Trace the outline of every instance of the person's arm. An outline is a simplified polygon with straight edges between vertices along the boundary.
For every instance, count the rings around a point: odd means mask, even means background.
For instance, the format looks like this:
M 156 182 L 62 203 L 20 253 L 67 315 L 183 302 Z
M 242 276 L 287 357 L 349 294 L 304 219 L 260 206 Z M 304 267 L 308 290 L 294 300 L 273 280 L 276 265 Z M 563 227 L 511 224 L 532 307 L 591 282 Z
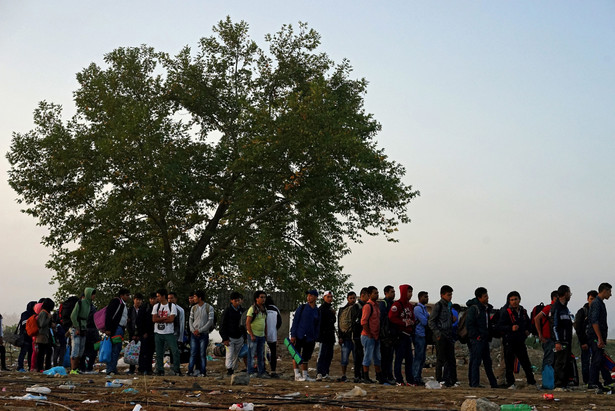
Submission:
M 542 329 L 541 319 L 546 316 L 543 311 L 542 311 L 535 315 L 534 322 L 535 328 L 536 328 L 539 340 L 543 343 L 547 341 L 546 340 L 543 336 Z
M 599 326 L 600 310 L 603 307 L 598 307 L 596 303 L 595 303 L 590 306 L 589 321 L 597 337 L 597 342 L 598 348 L 605 348 L 606 344 L 604 340 Z
M 371 329 L 370 331 L 369 324 L 369 319 L 371 312 L 373 309 L 370 304 L 369 302 L 363 306 L 361 320 L 361 325 L 368 337 L 372 338 Z
M 400 328 L 404 328 L 405 324 L 401 317 L 401 314 L 403 310 L 400 303 L 399 305 L 398 302 L 394 302 L 391 307 L 388 313 L 388 317 L 389 321 L 397 327 Z
M 254 310 L 254 306 L 252 306 L 248 309 L 248 313 L 246 319 L 246 329 L 252 341 L 256 341 L 256 337 L 253 333 L 252 330 L 251 325 L 253 318 Z M 251 314 L 252 311 L 252 316 Z
M 214 307 L 210 305 L 206 305 L 208 306 L 205 306 L 205 312 L 207 315 L 207 320 L 203 326 L 198 329 L 198 330 L 200 334 L 207 333 L 211 327 L 214 323 L 214 313 L 215 315 Z M 204 305 L 207 304 L 206 302 Z
M 433 306 L 431 315 L 429 317 L 428 321 L 428 325 L 432 331 L 435 339 L 438 340 L 441 338 L 441 331 L 438 327 L 437 321 L 441 311 L 441 306 L 438 302 Z

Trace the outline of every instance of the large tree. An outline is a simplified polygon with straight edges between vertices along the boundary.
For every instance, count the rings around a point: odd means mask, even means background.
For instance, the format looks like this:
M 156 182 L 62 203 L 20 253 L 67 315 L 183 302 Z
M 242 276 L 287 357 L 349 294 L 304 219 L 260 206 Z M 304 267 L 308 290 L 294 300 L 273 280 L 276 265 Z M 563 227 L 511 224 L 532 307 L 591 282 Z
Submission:
M 85 285 L 94 285 L 107 296 L 121 286 L 147 291 L 170 282 L 181 291 L 200 286 L 213 293 L 234 288 L 280 290 L 299 294 L 309 286 L 338 290 L 347 286 L 348 275 L 343 272 L 339 260 L 349 252 L 347 241 L 360 241 L 362 234 L 384 234 L 390 241 L 398 224 L 408 222 L 407 205 L 418 193 L 402 182 L 404 167 L 387 158 L 374 139 L 381 126 L 363 107 L 367 81 L 350 77 L 351 67 L 346 60 L 336 65 L 326 54 L 317 52 L 321 37 L 304 24 L 283 26 L 278 33 L 264 37 L 269 50 L 262 49 L 249 37 L 246 22 L 234 23 L 228 18 L 213 28 L 213 36 L 201 39 L 197 52 L 187 47 L 174 57 L 148 47 L 116 49 L 105 56 L 105 67 L 92 64 L 76 75 L 80 86 L 74 93 L 76 115 L 64 122 L 60 106 L 42 101 L 34 113 L 35 128 L 28 133 L 14 133 L 8 159 L 10 163 L 9 182 L 18 194 L 18 200 L 48 231 L 42 242 L 53 250 L 47 266 L 54 270 L 60 296 L 80 291 Z

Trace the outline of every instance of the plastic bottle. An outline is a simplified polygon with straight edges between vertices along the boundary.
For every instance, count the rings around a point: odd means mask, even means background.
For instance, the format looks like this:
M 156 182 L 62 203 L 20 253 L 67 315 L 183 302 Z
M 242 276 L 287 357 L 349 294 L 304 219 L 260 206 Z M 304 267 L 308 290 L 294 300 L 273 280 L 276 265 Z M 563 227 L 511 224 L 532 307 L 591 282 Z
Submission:
M 511 410 L 518 411 L 533 411 L 534 409 L 533 407 L 527 404 L 505 404 L 500 406 L 500 411 L 507 411 Z
M 122 385 L 121 383 L 111 382 L 112 381 L 107 381 L 105 385 L 105 387 L 112 388 L 117 388 L 122 387 Z

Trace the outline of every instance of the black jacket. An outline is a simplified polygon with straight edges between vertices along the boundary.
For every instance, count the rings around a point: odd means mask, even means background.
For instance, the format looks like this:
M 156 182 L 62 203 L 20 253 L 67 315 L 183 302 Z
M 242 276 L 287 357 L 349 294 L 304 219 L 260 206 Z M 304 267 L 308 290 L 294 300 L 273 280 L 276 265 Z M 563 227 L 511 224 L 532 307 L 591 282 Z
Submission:
M 117 329 L 123 314 L 123 311 L 127 308 L 124 302 L 118 297 L 116 297 L 109 303 L 106 310 L 105 325 L 105 330 L 109 331 L 113 334 Z
M 588 344 L 587 329 L 589 308 L 589 304 L 587 302 L 583 307 L 579 309 L 575 317 L 574 326 L 580 345 Z
M 526 338 L 529 333 L 530 320 L 528 315 L 526 309 L 521 306 L 516 310 L 511 309 L 507 304 L 501 308 L 499 316 L 498 329 L 501 334 L 503 343 L 524 343 Z M 511 328 L 515 325 L 519 326 L 518 330 L 514 331 Z
M 569 344 L 572 342 L 572 332 L 573 326 L 570 312 L 567 306 L 563 304 L 557 299 L 556 299 L 551 310 L 553 320 L 552 333 L 552 338 L 556 343 Z
M 336 317 L 335 312 L 332 307 L 330 303 L 323 302 L 319 308 L 321 320 L 320 323 L 320 331 L 317 340 L 319 342 L 333 344 L 335 343 L 336 336 L 335 329 Z
M 244 332 L 240 327 L 240 323 L 244 308 L 240 306 L 236 309 L 229 303 L 228 307 L 223 312 L 219 331 L 221 337 L 223 341 L 227 341 L 230 338 L 241 338 L 244 336 Z
M 476 297 L 466 302 L 468 309 L 465 315 L 467 316 L 466 321 L 466 326 L 468 334 L 468 339 L 471 341 L 481 340 L 482 341 L 490 341 L 491 339 L 489 329 L 489 311 L 491 307 L 490 305 L 486 306 L 480 303 Z

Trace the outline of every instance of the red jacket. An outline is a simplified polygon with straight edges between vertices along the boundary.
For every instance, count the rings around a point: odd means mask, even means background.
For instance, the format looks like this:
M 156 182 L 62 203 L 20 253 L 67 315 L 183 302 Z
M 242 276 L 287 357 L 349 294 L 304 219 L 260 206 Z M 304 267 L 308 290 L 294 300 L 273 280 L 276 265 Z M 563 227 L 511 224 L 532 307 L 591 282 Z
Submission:
M 394 302 L 388 314 L 389 320 L 392 324 L 396 326 L 399 331 L 408 334 L 413 334 L 415 321 L 414 310 L 414 305 L 410 303 L 407 297 L 407 293 L 409 285 L 405 284 L 400 286 L 400 299 Z

